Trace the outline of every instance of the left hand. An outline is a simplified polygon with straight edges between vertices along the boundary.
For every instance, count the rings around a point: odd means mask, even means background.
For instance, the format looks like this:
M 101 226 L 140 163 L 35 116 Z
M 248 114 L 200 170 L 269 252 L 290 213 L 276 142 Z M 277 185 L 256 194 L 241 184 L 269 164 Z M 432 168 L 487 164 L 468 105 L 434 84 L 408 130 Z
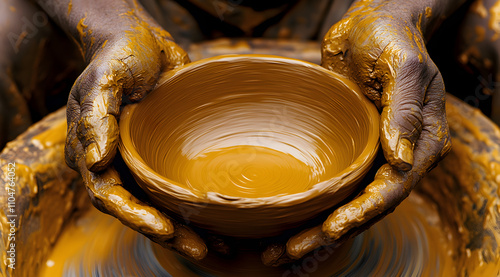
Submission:
M 344 18 L 330 29 L 324 39 L 322 47 L 322 65 L 327 68 L 357 82 L 361 89 L 381 110 L 380 141 L 387 163 L 379 169 L 373 182 L 366 187 L 362 193 L 350 202 L 336 209 L 322 225 L 304 231 L 290 238 L 286 245 L 273 245 L 267 248 L 262 257 L 265 264 L 274 266 L 300 258 L 318 247 L 339 243 L 362 232 L 389 213 L 406 198 L 415 186 L 450 150 L 451 146 L 445 110 L 445 92 L 443 80 L 438 69 L 429 56 L 425 47 L 419 18 L 426 15 L 412 15 L 397 8 L 361 1 L 352 7 Z

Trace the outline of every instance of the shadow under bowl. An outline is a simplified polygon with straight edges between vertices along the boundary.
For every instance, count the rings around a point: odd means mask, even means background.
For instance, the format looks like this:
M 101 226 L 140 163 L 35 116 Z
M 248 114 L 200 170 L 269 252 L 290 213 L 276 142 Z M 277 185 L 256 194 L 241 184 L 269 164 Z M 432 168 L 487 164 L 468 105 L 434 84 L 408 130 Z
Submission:
M 288 229 L 296 227 L 342 201 L 352 193 L 371 166 L 379 146 L 379 115 L 376 109 L 355 84 L 315 64 L 283 57 L 259 55 L 227 55 L 197 61 L 166 73 L 162 83 L 140 103 L 128 106 L 123 110 L 120 121 L 120 150 L 124 160 L 138 183 L 156 207 L 187 223 L 219 234 L 237 237 L 256 238 L 277 235 Z

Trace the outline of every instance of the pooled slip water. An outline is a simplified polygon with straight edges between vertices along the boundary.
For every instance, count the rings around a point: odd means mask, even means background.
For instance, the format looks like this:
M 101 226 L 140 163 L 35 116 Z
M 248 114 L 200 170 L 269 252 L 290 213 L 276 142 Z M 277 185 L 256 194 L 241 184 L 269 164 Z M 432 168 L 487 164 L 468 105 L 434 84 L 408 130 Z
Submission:
M 306 191 L 319 181 L 319 176 L 315 176 L 313 168 L 292 155 L 266 147 L 242 145 L 218 149 L 198 155 L 193 159 L 185 161 L 185 165 L 179 165 L 183 170 L 167 174 L 175 181 L 185 184 L 193 191 L 198 191 L 203 194 L 210 192 L 218 193 L 238 197 L 247 197 L 251 198 L 264 197 L 270 197 L 282 194 L 292 194 Z

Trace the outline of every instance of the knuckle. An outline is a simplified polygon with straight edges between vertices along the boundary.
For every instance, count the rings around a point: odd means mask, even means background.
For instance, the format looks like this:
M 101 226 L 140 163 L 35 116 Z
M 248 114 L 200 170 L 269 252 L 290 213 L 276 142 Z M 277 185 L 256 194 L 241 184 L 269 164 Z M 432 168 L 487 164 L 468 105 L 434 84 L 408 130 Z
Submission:
M 99 194 L 95 193 L 92 189 L 88 184 L 85 185 L 86 189 L 91 201 L 92 205 L 96 208 L 102 212 L 107 213 L 107 211 L 105 208 L 105 206 L 102 197 L 99 196 Z
M 398 103 L 393 118 L 392 123 L 393 127 L 399 129 L 410 134 L 418 134 L 422 129 L 423 123 L 423 117 L 420 104 L 415 101 L 404 100 L 403 103 Z
M 441 151 L 441 158 L 443 158 L 451 151 L 452 147 L 452 143 L 450 137 L 446 138 L 445 142 Z
M 324 45 L 325 44 L 329 44 L 334 43 L 338 40 L 335 40 L 344 34 L 345 34 L 347 29 L 348 29 L 349 20 L 344 18 L 339 21 L 331 27 L 325 36 L 323 40 Z
M 426 67 L 422 61 L 420 56 L 418 56 L 422 54 L 421 53 L 417 53 L 414 51 L 410 51 L 412 50 L 404 52 L 406 53 L 405 58 L 403 61 L 402 66 L 411 69 L 422 69 L 426 68 Z
M 346 50 L 347 39 L 348 21 L 344 19 L 332 26 L 325 36 L 322 42 L 322 58 L 324 64 L 329 61 L 335 58 L 339 58 L 342 59 L 345 54 Z
M 423 87 L 430 83 L 437 74 L 439 72 L 435 64 L 429 59 L 424 61 L 423 57 L 428 55 L 427 53 L 423 53 L 412 50 L 408 50 L 403 52 L 404 56 L 400 69 L 400 74 L 404 77 L 409 77 L 418 76 L 418 78 Z

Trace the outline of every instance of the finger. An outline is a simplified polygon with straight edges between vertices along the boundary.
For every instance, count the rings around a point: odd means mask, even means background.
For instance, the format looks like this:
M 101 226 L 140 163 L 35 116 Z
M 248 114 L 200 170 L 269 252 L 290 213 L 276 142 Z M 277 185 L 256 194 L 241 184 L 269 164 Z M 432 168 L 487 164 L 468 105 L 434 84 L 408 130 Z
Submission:
M 398 171 L 388 164 L 384 164 L 378 171 L 373 182 L 366 187 L 363 193 L 352 201 L 334 211 L 323 224 L 322 231 L 331 242 L 335 241 L 340 239 L 350 231 L 360 227 L 372 219 L 398 204 L 410 193 L 410 187 L 404 186 L 405 177 L 405 173 Z
M 79 172 L 77 161 L 78 160 L 77 156 L 76 149 L 80 142 L 79 141 L 76 132 L 78 121 L 79 116 L 80 118 L 80 106 L 78 101 L 73 93 L 70 93 L 68 100 L 66 111 L 67 121 L 67 134 L 65 144 L 65 156 L 66 164 L 71 168 Z
M 117 172 L 110 166 L 106 171 L 99 173 L 95 173 L 88 170 L 83 160 L 79 161 L 79 168 L 88 192 L 94 205 L 101 211 L 117 218 L 124 224 L 131 228 L 144 234 L 159 243 L 165 242 L 173 237 L 174 227 L 168 218 L 153 208 L 142 203 L 123 188 Z
M 322 226 L 320 225 L 315 227 L 305 230 L 294 236 L 289 239 L 286 245 L 277 243 L 268 246 L 262 255 L 262 260 L 265 265 L 272 266 L 277 266 L 292 262 L 301 258 L 314 250 L 327 245 L 331 248 L 337 247 L 340 243 L 331 244 L 329 240 L 326 239 L 325 235 L 322 231 Z
M 449 132 L 449 127 L 447 121 L 445 107 L 445 92 L 443 80 L 441 74 L 438 72 L 430 84 L 424 101 L 423 114 L 423 127 L 421 137 L 417 142 L 415 148 L 415 163 L 418 164 L 417 169 L 424 170 L 427 172 L 431 170 L 440 160 L 446 156 L 451 149 L 451 138 Z
M 78 167 L 83 179 L 90 197 L 94 206 L 102 212 L 109 214 L 118 219 L 125 225 L 147 236 L 154 241 L 161 244 L 173 237 L 174 227 L 168 218 L 153 208 L 144 204 L 133 196 L 121 186 L 121 181 L 117 172 L 110 166 L 106 171 L 99 173 L 95 173 L 88 170 L 84 160 L 80 159 L 78 162 Z M 80 143 L 74 151 L 80 151 L 82 147 Z
M 379 220 L 406 198 L 414 187 L 426 173 L 432 169 L 437 163 L 442 158 L 451 150 L 451 142 L 446 118 L 444 96 L 444 87 L 439 72 L 430 83 L 425 100 L 425 104 L 422 110 L 423 116 L 423 127 L 420 137 L 415 145 L 414 154 L 414 164 L 412 169 L 407 172 L 399 171 L 387 164 L 381 167 L 377 173 L 374 182 L 368 185 L 361 195 L 349 203 L 341 207 L 331 214 L 325 222 L 322 229 L 329 240 L 336 241 L 347 235 L 353 235 L 353 229 L 364 230 Z
M 320 225 L 312 228 L 305 230 L 290 238 L 286 244 L 275 243 L 268 246 L 261 256 L 263 263 L 268 266 L 279 266 L 283 264 L 289 263 L 301 258 L 306 254 L 323 245 L 325 245 L 325 238 Z
M 80 117 L 77 126 L 77 135 L 85 150 L 85 162 L 88 169 L 94 172 L 100 171 L 107 167 L 111 162 L 116 153 L 118 143 L 119 133 L 117 120 L 121 103 L 124 78 L 129 78 L 129 73 L 124 73 L 124 64 L 118 60 L 113 60 L 105 65 L 96 63 L 89 66 L 79 78 L 81 81 L 74 86 L 74 95 L 80 95 Z M 118 76 L 126 74 L 121 77 Z
M 329 70 L 336 72 L 342 75 L 347 78 L 349 77 L 349 72 L 348 63 L 346 60 L 349 47 L 348 35 L 347 30 L 349 30 L 348 25 L 350 21 L 343 19 L 331 27 L 325 36 L 322 42 L 322 59 L 322 66 Z
M 203 259 L 206 255 L 207 249 L 201 238 L 189 228 L 180 224 L 174 226 L 170 219 L 154 208 L 142 202 L 136 198 L 121 186 L 121 181 L 119 175 L 113 167 L 109 167 L 104 171 L 99 173 L 95 173 L 88 170 L 83 159 L 79 160 L 79 170 L 82 176 L 88 192 L 94 206 L 102 212 L 109 214 L 118 219 L 125 225 L 143 234 L 153 241 L 165 247 L 172 248 L 184 256 L 198 260 Z M 75 151 L 81 151 L 82 147 L 80 143 Z
M 197 260 L 202 260 L 206 255 L 208 251 L 205 243 L 193 230 L 186 226 L 181 224 L 175 224 L 175 228 L 174 235 L 173 239 L 167 242 L 167 246 L 171 247 L 184 256 Z
M 397 204 L 409 194 L 402 185 L 400 187 L 398 181 L 402 179 L 403 175 L 388 164 L 386 164 L 380 168 L 375 177 L 375 181 L 368 185 L 364 192 L 354 200 L 334 211 L 322 225 L 304 231 L 290 238 L 286 245 L 286 255 L 274 249 L 266 249 L 266 261 L 263 254 L 263 261 L 269 265 L 279 265 L 289 262 L 290 259 L 294 260 L 302 258 L 305 255 L 322 246 L 330 245 L 337 246 L 347 239 L 360 233 L 370 226 L 368 222 Z
M 264 265 L 276 267 L 284 264 L 293 262 L 294 260 L 287 255 L 286 250 L 286 244 L 284 243 L 273 243 L 267 246 L 267 247 L 261 255 L 261 259 Z
M 422 63 L 421 58 L 416 54 L 411 54 L 401 59 L 395 68 L 394 77 L 389 77 L 384 86 L 384 90 L 381 103 L 383 109 L 381 115 L 381 142 L 385 157 L 390 164 L 400 170 L 407 171 L 411 169 L 414 163 L 414 148 L 415 144 L 419 138 L 423 127 L 423 112 L 424 100 L 429 86 L 431 82 L 439 72 L 433 64 L 429 66 L 428 63 Z M 379 61 L 383 63 L 395 61 L 387 61 L 385 52 Z
M 304 231 L 296 235 L 289 239 L 287 243 L 287 253 L 291 258 L 296 259 L 300 259 L 304 255 L 325 244 L 325 238 L 321 226 L 317 226 L 310 229 Z

